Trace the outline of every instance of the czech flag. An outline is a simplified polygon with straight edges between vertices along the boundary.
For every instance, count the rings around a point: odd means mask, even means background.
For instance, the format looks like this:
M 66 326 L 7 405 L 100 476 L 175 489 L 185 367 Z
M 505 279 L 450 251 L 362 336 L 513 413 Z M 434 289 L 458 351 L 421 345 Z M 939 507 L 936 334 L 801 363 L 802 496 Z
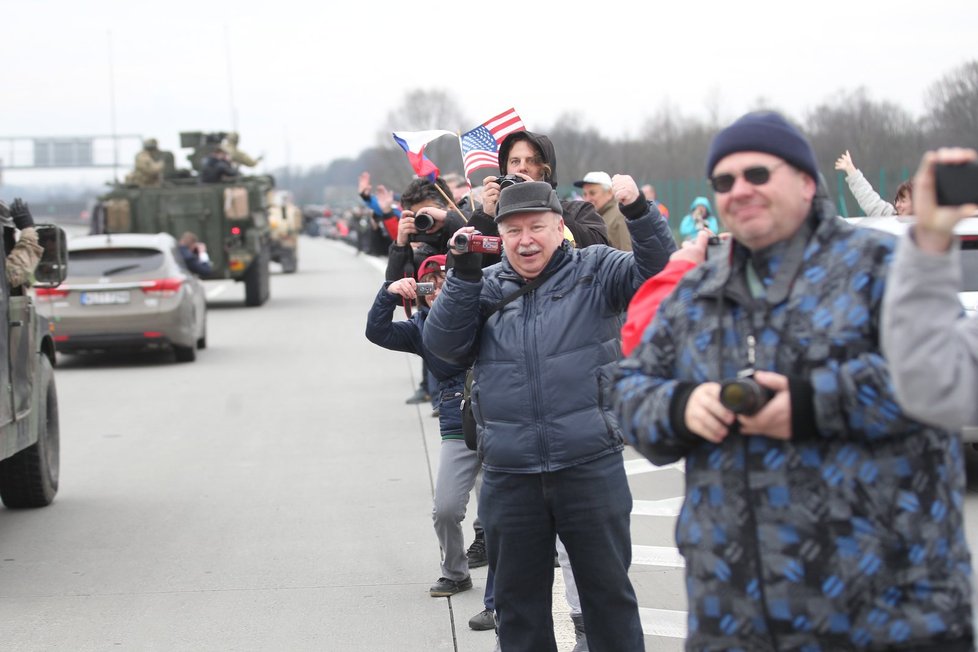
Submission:
M 458 136 L 455 132 L 444 130 L 427 130 L 425 131 L 410 132 L 404 131 L 392 132 L 395 142 L 404 150 L 413 169 L 419 177 L 427 177 L 433 181 L 439 174 L 439 169 L 432 161 L 424 156 L 424 150 L 428 143 L 444 135 Z

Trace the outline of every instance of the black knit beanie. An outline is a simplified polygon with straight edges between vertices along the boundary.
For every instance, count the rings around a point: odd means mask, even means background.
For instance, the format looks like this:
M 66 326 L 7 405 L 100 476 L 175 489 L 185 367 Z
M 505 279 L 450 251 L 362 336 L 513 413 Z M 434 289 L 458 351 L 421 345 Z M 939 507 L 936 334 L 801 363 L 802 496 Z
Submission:
M 745 115 L 717 134 L 711 143 L 708 154 L 706 172 L 708 178 L 712 176 L 714 168 L 718 161 L 730 154 L 746 151 L 752 151 L 768 153 L 783 159 L 796 168 L 806 173 L 817 182 L 819 178 L 817 161 L 811 145 L 802 133 L 776 112 L 753 112 Z

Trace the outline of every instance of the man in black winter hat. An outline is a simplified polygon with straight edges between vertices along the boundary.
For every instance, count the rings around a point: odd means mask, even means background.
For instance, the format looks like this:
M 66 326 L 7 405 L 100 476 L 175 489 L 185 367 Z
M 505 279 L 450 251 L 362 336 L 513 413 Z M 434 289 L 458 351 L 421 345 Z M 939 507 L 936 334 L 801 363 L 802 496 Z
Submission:
M 641 344 L 620 365 L 613 401 L 627 440 L 657 466 L 685 460 L 686 498 L 676 530 L 677 545 L 685 559 L 689 608 L 687 650 L 838 650 L 973 651 L 971 567 L 962 511 L 965 480 L 961 436 L 915 420 L 900 408 L 881 347 L 879 326 L 887 274 L 897 241 L 893 235 L 845 223 L 822 196 L 815 154 L 803 134 L 777 113 L 760 112 L 744 115 L 716 136 L 709 149 L 706 172 L 714 189 L 720 219 L 733 236 L 728 247 L 687 273 L 661 305 Z

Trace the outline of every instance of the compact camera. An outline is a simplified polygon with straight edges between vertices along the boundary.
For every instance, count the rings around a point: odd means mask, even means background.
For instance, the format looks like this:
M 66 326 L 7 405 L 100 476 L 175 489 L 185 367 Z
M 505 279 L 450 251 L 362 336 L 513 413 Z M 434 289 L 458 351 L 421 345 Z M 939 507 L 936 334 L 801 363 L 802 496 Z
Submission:
M 427 213 L 419 213 L 414 215 L 414 227 L 420 232 L 426 232 L 434 226 L 434 218 Z
M 435 282 L 417 282 L 416 285 L 416 295 L 421 296 L 432 295 L 435 290 Z
M 750 376 L 746 376 L 721 382 L 720 400 L 723 405 L 734 413 L 749 416 L 757 413 L 774 396 L 774 392 L 768 388 L 761 385 Z
M 454 252 L 459 254 L 470 253 L 500 254 L 502 246 L 502 238 L 477 234 L 469 235 L 461 233 L 455 236 L 452 248 Z
M 721 240 L 718 236 L 714 235 L 709 238 L 707 242 L 706 257 L 707 260 L 714 258 L 718 256 L 723 244 Z
M 496 182 L 499 186 L 501 190 L 509 187 L 517 183 L 521 183 L 526 180 L 522 177 L 517 175 L 504 175 L 496 178 Z

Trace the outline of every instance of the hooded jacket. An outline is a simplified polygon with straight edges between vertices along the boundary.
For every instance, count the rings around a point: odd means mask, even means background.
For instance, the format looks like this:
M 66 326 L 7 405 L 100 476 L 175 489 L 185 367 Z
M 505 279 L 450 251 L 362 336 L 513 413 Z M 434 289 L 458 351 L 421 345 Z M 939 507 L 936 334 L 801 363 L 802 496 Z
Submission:
M 696 224 L 696 220 L 692 214 L 697 206 L 703 206 L 706 210 L 706 216 L 704 222 L 707 228 L 714 234 L 718 234 L 718 230 L 719 226 L 716 218 L 713 214 L 713 210 L 708 198 L 700 196 L 694 199 L 689 208 L 689 213 L 685 216 L 681 222 L 679 230 L 681 239 L 686 240 L 695 238 L 699 230 Z
M 751 255 L 735 242 L 730 256 L 710 260 L 687 273 L 661 305 L 645 342 L 621 363 L 614 391 L 616 410 L 627 441 L 658 466 L 685 458 L 686 497 L 676 527 L 676 543 L 686 562 L 689 609 L 688 649 L 802 650 L 913 649 L 952 641 L 964 646 L 971 635 L 971 568 L 962 515 L 965 480 L 960 436 L 914 421 L 898 406 L 879 342 L 881 306 L 895 239 L 886 233 L 850 226 L 819 202 L 797 235 Z M 735 428 L 717 445 L 688 431 L 683 417 L 689 393 L 701 383 L 732 378 L 749 366 L 750 337 L 756 339 L 754 368 L 775 371 L 789 378 L 792 437 L 786 441 L 759 435 L 743 436 Z M 750 263 L 766 293 L 755 300 L 744 279 Z
M 486 470 L 514 473 L 553 472 L 623 450 L 622 437 L 609 405 L 600 397 L 605 367 L 620 357 L 619 334 L 622 312 L 641 283 L 664 267 L 673 248 L 662 244 L 658 231 L 669 227 L 655 209 L 636 201 L 641 218 L 628 221 L 635 253 L 623 252 L 604 245 L 575 249 L 565 240 L 550 259 L 543 273 L 550 276 L 536 289 L 505 305 L 484 321 L 479 317 L 526 283 L 506 260 L 485 269 L 479 281 L 461 279 L 453 268 L 428 317 L 423 336 L 426 349 L 457 365 L 477 354 L 471 398 L 479 433 L 478 447 Z
M 565 225 L 573 236 L 575 247 L 582 248 L 595 244 L 609 244 L 606 223 L 590 203 L 583 201 L 573 201 L 561 200 Z M 498 163 L 500 171 L 505 174 L 508 157 L 514 143 L 523 140 L 530 142 L 540 151 L 544 163 L 549 164 L 550 172 L 543 180 L 557 188 L 556 176 L 557 164 L 554 146 L 547 136 L 527 131 L 517 131 L 506 136 L 500 145 L 498 155 Z M 469 219 L 469 224 L 485 235 L 499 236 L 499 232 L 493 216 L 489 216 L 480 206 Z M 487 266 L 499 262 L 500 256 L 485 256 L 484 261 Z

